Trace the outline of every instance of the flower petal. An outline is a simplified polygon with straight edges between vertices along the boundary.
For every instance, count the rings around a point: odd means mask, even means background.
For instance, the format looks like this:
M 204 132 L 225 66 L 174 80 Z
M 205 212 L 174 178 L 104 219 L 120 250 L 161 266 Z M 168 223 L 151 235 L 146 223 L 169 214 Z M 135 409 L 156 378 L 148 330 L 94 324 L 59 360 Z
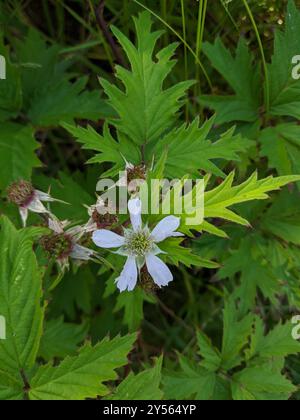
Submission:
M 130 215 L 131 223 L 134 231 L 138 231 L 142 226 L 142 219 L 141 215 L 142 211 L 142 204 L 140 199 L 138 198 L 134 198 L 136 199 L 130 199 L 128 203 L 128 208 Z
M 25 207 L 20 207 L 19 210 L 22 221 L 23 227 L 26 227 L 26 224 L 28 216 L 28 209 Z
M 159 287 L 168 285 L 169 282 L 173 281 L 173 276 L 167 265 L 159 258 L 156 256 L 152 254 L 148 254 L 146 257 L 146 262 L 147 268 L 149 273 L 153 279 L 153 280 Z
M 35 193 L 38 199 L 42 201 L 48 202 L 52 202 L 56 200 L 54 199 L 48 194 L 38 190 L 35 190 Z
M 94 255 L 94 251 L 85 247 L 75 244 L 73 247 L 71 254 L 70 253 L 71 258 L 82 260 L 88 260 Z
M 53 218 L 49 218 L 48 221 L 48 225 L 50 229 L 56 233 L 60 234 L 64 232 L 62 223 L 58 220 Z
M 117 286 L 121 293 L 122 292 L 126 290 L 131 291 L 135 288 L 137 281 L 138 276 L 138 272 L 135 258 L 133 257 L 128 257 L 122 272 L 120 276 L 116 280 Z
M 167 216 L 157 224 L 157 225 L 153 230 L 151 234 L 152 238 L 156 241 L 154 242 L 160 242 L 164 240 L 169 237 L 176 236 L 184 236 L 179 232 L 175 232 L 178 228 L 180 225 L 180 219 L 179 217 L 171 216 Z
M 41 201 L 48 202 L 57 202 L 65 204 L 69 204 L 69 203 L 59 199 L 56 199 L 52 197 L 47 193 L 41 192 L 43 191 L 35 190 L 35 194 L 37 198 Z
M 94 231 L 92 238 L 94 243 L 99 247 L 104 248 L 117 248 L 122 246 L 125 242 L 125 238 L 115 233 L 108 230 L 102 229 Z
M 42 213 L 46 214 L 50 212 L 46 209 L 46 208 L 42 203 L 38 197 L 39 196 L 35 195 L 31 202 L 26 206 L 30 211 L 37 213 Z

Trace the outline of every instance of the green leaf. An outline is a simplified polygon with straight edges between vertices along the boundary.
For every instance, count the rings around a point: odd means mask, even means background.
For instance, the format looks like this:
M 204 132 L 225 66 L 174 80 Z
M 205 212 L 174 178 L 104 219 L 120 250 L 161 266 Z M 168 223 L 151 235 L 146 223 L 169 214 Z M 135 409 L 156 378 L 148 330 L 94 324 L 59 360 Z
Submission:
M 41 340 L 38 356 L 47 361 L 57 357 L 62 358 L 76 353 L 77 347 L 81 342 L 83 342 L 87 334 L 88 329 L 86 324 L 78 325 L 64 322 L 62 317 L 57 319 L 46 322 L 44 329 L 44 333 Z
M 237 309 L 233 298 L 231 297 L 226 300 L 223 317 L 224 321 L 222 348 L 222 368 L 226 370 L 232 369 L 240 364 L 242 360 L 241 351 L 246 345 L 252 332 L 252 328 L 254 317 L 251 313 L 244 317 L 241 317 Z
M 285 241 L 296 245 L 300 245 L 300 218 L 299 199 L 297 191 L 291 192 L 287 190 L 283 190 L 277 197 L 273 204 L 263 216 L 261 222 L 261 228 L 284 240 Z
M 253 122 L 259 118 L 259 109 L 261 102 L 260 72 L 258 66 L 252 66 L 253 58 L 244 40 L 240 39 L 237 49 L 235 58 L 226 48 L 219 37 L 214 44 L 204 43 L 203 50 L 211 62 L 213 66 L 225 79 L 234 91 L 235 95 L 230 96 L 204 95 L 200 96 L 200 103 L 214 110 L 217 114 L 216 124 L 221 124 L 236 121 L 240 121 Z
M 87 77 L 78 78 L 74 84 L 69 81 L 75 75 L 72 73 L 68 73 L 67 70 L 72 63 L 71 61 L 62 61 L 60 57 L 60 52 L 61 48 L 55 44 L 49 47 L 36 30 L 30 29 L 24 42 L 20 41 L 17 45 L 17 51 L 19 58 L 23 63 L 22 76 L 22 84 L 24 96 L 24 101 L 25 111 L 32 123 L 36 126 L 53 126 L 57 125 L 62 121 L 71 123 L 77 118 L 96 120 L 113 115 L 109 108 L 101 97 L 98 91 L 89 91 L 85 90 L 88 81 Z
M 127 364 L 127 356 L 130 351 L 137 336 L 133 334 L 122 337 L 117 337 L 111 340 L 106 338 L 95 346 L 87 345 L 80 349 L 78 355 L 73 357 L 68 357 L 61 362 L 58 366 L 53 366 L 49 364 L 39 367 L 35 375 L 30 382 L 31 388 L 29 394 L 30 400 L 83 400 L 87 398 L 93 398 L 106 395 L 110 390 L 102 383 L 108 381 L 117 379 L 116 369 Z
M 248 357 L 253 357 L 257 355 L 262 358 L 272 358 L 285 357 L 289 355 L 296 354 L 300 353 L 300 343 L 292 337 L 292 330 L 295 326 L 290 322 L 283 324 L 279 323 L 275 328 L 268 333 L 268 335 L 264 336 L 264 328 L 261 319 L 257 318 L 256 323 L 255 333 L 251 340 L 251 351 Z
M 294 1 L 289 0 L 287 13 L 285 20 L 285 31 L 277 30 L 275 34 L 274 53 L 272 58 L 272 62 L 269 66 L 269 80 L 271 96 L 271 105 L 270 114 L 276 116 L 289 116 L 300 119 L 300 80 L 293 79 L 292 74 L 293 65 L 292 60 L 294 56 L 299 55 L 299 43 L 298 34 L 300 30 L 300 14 L 295 5 Z
M 175 179 L 180 178 L 188 174 L 198 177 L 200 169 L 218 176 L 225 177 L 224 173 L 213 162 L 214 159 L 223 159 L 227 161 L 239 160 L 238 153 L 243 152 L 251 145 L 251 142 L 243 138 L 239 135 L 234 135 L 235 128 L 234 127 L 223 134 L 219 140 L 213 143 L 207 139 L 209 133 L 215 120 L 215 116 L 209 120 L 201 127 L 199 127 L 199 118 L 195 119 L 190 125 L 183 124 L 182 126 L 171 131 L 158 143 L 153 152 L 154 157 L 160 157 L 164 150 L 167 150 L 167 158 L 165 168 L 165 176 Z
M 181 371 L 179 372 L 166 372 L 163 378 L 164 388 L 165 395 L 167 399 L 176 399 L 180 400 L 185 399 L 208 400 L 226 400 L 230 398 L 227 385 L 224 380 L 216 375 L 216 373 L 209 371 L 194 364 L 184 357 L 180 356 L 179 360 Z
M 214 347 L 213 346 L 209 338 L 202 332 L 198 332 L 197 334 L 197 338 L 198 344 L 200 350 L 199 353 L 203 360 L 200 365 L 209 371 L 215 372 L 220 367 L 221 363 L 221 355 L 219 351 Z
M 23 390 L 24 385 L 21 380 L 21 377 L 19 377 L 9 376 L 7 373 L 0 370 L 0 400 L 23 400 L 24 391 Z
M 259 253 L 260 245 L 255 237 L 248 235 L 240 244 L 239 248 L 233 251 L 230 257 L 226 259 L 221 269 L 218 274 L 218 278 L 221 279 L 230 278 L 236 274 L 241 272 L 240 279 L 241 287 L 236 290 L 236 294 L 240 299 L 240 308 L 241 312 L 245 313 L 252 308 L 255 303 L 257 293 L 257 289 L 260 289 L 264 296 L 273 303 L 276 303 L 276 294 L 280 292 L 281 288 L 281 284 L 270 268 L 270 266 L 265 263 L 265 256 Z
M 0 80 L 0 121 L 4 121 L 12 117 L 16 117 L 21 108 L 22 104 L 22 94 L 20 74 L 20 70 L 15 64 L 11 63 L 8 49 L 4 47 L 2 37 L 0 31 L 0 55 L 5 58 L 6 66 L 6 80 Z
M 268 198 L 267 193 L 273 191 L 277 190 L 286 185 L 300 180 L 300 176 L 285 176 L 275 178 L 271 176 L 262 180 L 258 180 L 257 171 L 247 180 L 243 183 L 237 186 L 232 186 L 234 178 L 234 171 L 224 180 L 224 182 L 212 190 L 205 192 L 205 205 L 204 210 L 205 214 L 205 218 L 219 218 L 243 225 L 250 226 L 246 220 L 227 208 L 233 205 L 254 200 L 263 200 Z
M 233 400 L 267 400 L 288 399 L 289 397 L 296 389 L 286 378 L 279 373 L 270 371 L 269 366 L 264 366 L 247 368 L 233 376 L 232 387 Z
M 78 142 L 82 144 L 83 149 L 88 150 L 92 150 L 98 152 L 94 157 L 90 159 L 87 163 L 100 164 L 108 162 L 114 164 L 113 168 L 102 173 L 101 177 L 116 175 L 120 171 L 125 171 L 125 162 L 124 158 L 129 162 L 133 164 L 139 164 L 141 160 L 141 155 L 139 150 L 136 145 L 125 136 L 119 134 L 119 141 L 115 141 L 111 134 L 107 125 L 104 125 L 103 137 L 99 134 L 89 125 L 86 129 L 78 126 L 77 127 L 67 124 L 61 124 L 65 129 L 75 137 Z
M 122 381 L 113 394 L 107 397 L 108 400 L 131 400 L 135 401 L 138 400 L 162 400 L 163 394 L 160 388 L 161 380 L 161 371 L 163 358 L 161 357 L 155 360 L 155 365 L 153 368 L 147 369 L 136 375 L 132 372 L 128 375 L 126 379 Z
M 117 302 L 114 311 L 116 312 L 124 309 L 123 323 L 129 327 L 129 331 L 133 332 L 138 330 L 142 321 L 144 318 L 144 313 L 143 309 L 144 305 L 144 302 L 154 303 L 153 298 L 145 293 L 141 288 L 136 288 L 131 292 L 124 292 L 118 295 Z
M 32 239 L 33 231 L 25 229 L 18 232 L 8 219 L 3 216 L 0 220 L 1 229 L 0 235 L 0 314 L 6 318 L 6 340 L 0 340 L 0 370 L 10 374 L 14 375 L 32 368 L 36 358 L 42 333 L 42 327 L 44 312 L 40 303 L 42 295 L 42 289 L 41 278 L 35 255 L 32 249 Z
M 163 89 L 163 83 L 175 64 L 175 60 L 171 60 L 177 45 L 172 44 L 163 49 L 156 55 L 157 61 L 154 61 L 153 56 L 154 49 L 161 32 L 151 32 L 151 18 L 148 11 L 140 14 L 138 19 L 134 18 L 138 42 L 137 47 L 116 28 L 112 28 L 114 33 L 127 55 L 131 65 L 131 71 L 117 66 L 116 75 L 122 82 L 124 86 L 124 91 L 105 80 L 101 79 L 101 83 L 109 99 L 109 103 L 117 113 L 119 118 L 110 121 L 117 129 L 128 136 L 137 146 L 157 141 L 174 123 L 176 114 L 182 105 L 182 99 L 188 89 L 194 82 L 182 82 L 167 89 Z
M 41 166 L 41 164 L 36 156 L 35 151 L 40 145 L 34 140 L 34 133 L 31 127 L 27 126 L 24 126 L 12 123 L 4 123 L 0 125 L 0 189 L 5 189 L 8 185 L 14 181 L 22 179 L 30 180 L 33 168 Z
M 37 183 L 44 192 L 50 190 L 52 196 L 67 203 L 68 204 L 54 203 L 50 204 L 52 210 L 58 218 L 70 220 L 74 222 L 87 221 L 89 217 L 86 207 L 95 203 L 96 199 L 89 193 L 86 187 L 87 179 L 78 172 L 74 173 L 71 176 L 63 172 L 59 172 L 59 179 L 42 176 L 37 177 Z
M 181 264 L 189 268 L 192 266 L 209 268 L 211 269 L 218 268 L 219 264 L 213 261 L 208 260 L 200 256 L 193 253 L 191 249 L 179 245 L 183 242 L 183 239 L 174 238 L 170 238 L 160 243 L 160 249 L 167 254 L 166 259 L 170 261 L 174 265 L 178 266 Z
M 190 360 L 183 355 L 179 355 L 180 370 L 174 372 L 169 370 L 165 373 L 163 378 L 165 397 L 171 399 L 177 399 L 232 400 L 265 400 L 288 399 L 296 389 L 282 374 L 284 366 L 284 357 L 294 354 L 298 354 L 300 350 L 300 343 L 293 339 L 292 334 L 293 325 L 289 323 L 284 325 L 280 323 L 265 336 L 265 325 L 262 319 L 251 313 L 244 315 L 238 305 L 238 301 L 234 294 L 226 297 L 224 313 L 224 320 L 222 352 L 215 348 L 208 337 L 202 332 L 197 334 L 198 346 L 200 350 L 201 361 Z M 193 355 L 196 352 L 192 348 L 189 354 Z
M 276 169 L 279 175 L 300 174 L 300 126 L 292 123 L 287 123 L 285 124 L 279 124 L 274 127 L 267 128 L 260 133 L 259 140 L 261 144 L 261 149 L 260 156 L 268 158 L 269 167 Z

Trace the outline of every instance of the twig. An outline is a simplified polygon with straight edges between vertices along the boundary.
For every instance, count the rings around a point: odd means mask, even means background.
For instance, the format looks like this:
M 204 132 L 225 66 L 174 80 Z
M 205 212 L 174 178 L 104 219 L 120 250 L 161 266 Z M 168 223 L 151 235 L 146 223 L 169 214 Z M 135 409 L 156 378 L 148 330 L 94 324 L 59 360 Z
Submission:
M 195 334 L 195 332 L 193 328 L 192 328 L 187 324 L 179 317 L 174 313 L 172 309 L 171 309 L 167 306 L 157 297 L 156 298 L 158 303 L 165 312 L 171 317 L 184 327 L 187 331 L 193 335 Z
M 128 67 L 121 52 L 112 35 L 105 20 L 104 15 L 105 0 L 101 0 L 99 6 L 96 8 L 95 13 L 97 22 L 104 36 L 111 48 L 115 56 L 117 62 L 124 67 Z
M 23 381 L 24 386 L 23 389 L 24 393 L 24 397 L 25 399 L 29 399 L 28 394 L 30 390 L 30 385 L 25 373 L 23 369 L 20 372 L 21 377 Z

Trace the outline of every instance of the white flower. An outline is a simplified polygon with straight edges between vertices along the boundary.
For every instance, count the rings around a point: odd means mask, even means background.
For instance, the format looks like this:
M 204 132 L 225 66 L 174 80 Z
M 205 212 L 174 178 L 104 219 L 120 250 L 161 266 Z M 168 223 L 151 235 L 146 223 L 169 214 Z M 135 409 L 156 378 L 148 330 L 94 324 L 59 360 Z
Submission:
M 95 253 L 94 251 L 78 244 L 78 242 L 81 238 L 85 231 L 81 226 L 77 226 L 66 230 L 65 229 L 69 223 L 68 221 L 60 221 L 54 218 L 49 218 L 48 223 L 49 228 L 54 232 L 54 239 L 55 240 L 51 241 L 51 234 L 49 237 L 45 237 L 44 240 L 46 250 L 57 257 L 58 263 L 62 269 L 69 268 L 69 258 L 77 260 L 86 261 L 90 259 Z
M 142 206 L 139 198 L 129 200 L 128 207 L 131 221 L 132 229 L 124 229 L 124 237 L 110 231 L 102 229 L 95 231 L 93 235 L 93 240 L 96 245 L 102 248 L 119 248 L 116 253 L 128 257 L 120 276 L 116 280 L 117 286 L 121 292 L 126 290 L 131 291 L 135 288 L 138 278 L 138 274 L 142 267 L 146 264 L 147 269 L 156 285 L 160 287 L 165 286 L 173 280 L 173 276 L 167 265 L 161 259 L 156 256 L 162 252 L 156 244 L 170 237 L 179 236 L 184 236 L 180 232 L 176 232 L 180 225 L 180 218 L 173 216 L 168 216 L 161 220 L 151 232 L 147 226 L 143 226 L 141 212 Z
M 49 210 L 44 206 L 43 202 L 51 202 L 58 201 L 63 202 L 53 198 L 48 194 L 38 190 L 34 189 L 31 183 L 27 181 L 22 180 L 12 184 L 8 189 L 8 197 L 9 201 L 17 205 L 18 205 L 20 214 L 24 228 L 26 226 L 29 210 L 35 213 L 44 214 L 50 214 Z

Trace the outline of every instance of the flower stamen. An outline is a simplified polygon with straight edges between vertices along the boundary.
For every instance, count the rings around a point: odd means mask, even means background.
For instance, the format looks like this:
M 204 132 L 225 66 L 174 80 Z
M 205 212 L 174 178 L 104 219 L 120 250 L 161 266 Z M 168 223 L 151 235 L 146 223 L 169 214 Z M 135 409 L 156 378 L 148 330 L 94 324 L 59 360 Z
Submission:
M 146 230 L 140 230 L 142 231 L 134 232 L 130 232 L 126 239 L 125 247 L 131 255 L 139 257 L 144 257 L 151 249 L 153 245 L 153 241 L 151 240 L 150 233 Z

